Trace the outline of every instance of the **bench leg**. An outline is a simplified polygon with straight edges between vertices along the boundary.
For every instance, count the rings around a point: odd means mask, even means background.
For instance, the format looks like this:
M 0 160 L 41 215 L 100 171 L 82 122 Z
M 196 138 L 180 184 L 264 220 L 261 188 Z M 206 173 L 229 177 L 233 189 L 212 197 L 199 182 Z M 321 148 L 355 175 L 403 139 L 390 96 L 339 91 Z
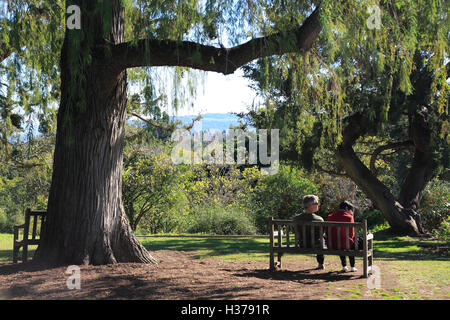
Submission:
M 20 248 L 16 246 L 14 246 L 13 251 L 13 263 L 17 263 L 18 261 L 18 252 Z
M 281 268 L 282 266 L 281 261 L 282 253 L 278 253 L 277 258 L 277 267 Z
M 272 252 L 271 250 L 270 255 L 269 260 L 270 258 L 269 265 L 270 263 L 269 267 L 271 271 L 275 271 L 274 256 L 273 250 Z
M 24 244 L 23 249 L 23 255 L 22 262 L 25 263 L 27 262 L 28 252 L 27 244 Z

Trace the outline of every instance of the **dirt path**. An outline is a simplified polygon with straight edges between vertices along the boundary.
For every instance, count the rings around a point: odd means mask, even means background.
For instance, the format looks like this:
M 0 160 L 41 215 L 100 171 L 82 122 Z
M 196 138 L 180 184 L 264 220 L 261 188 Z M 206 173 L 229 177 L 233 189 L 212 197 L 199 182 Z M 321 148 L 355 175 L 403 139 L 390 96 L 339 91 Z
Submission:
M 339 272 L 340 267 L 338 257 L 326 257 L 326 270 L 312 270 L 315 266 L 315 259 L 307 256 L 289 257 L 283 260 L 283 269 L 275 272 L 268 271 L 268 261 L 248 261 L 224 262 L 217 258 L 196 259 L 191 256 L 195 253 L 186 253 L 164 250 L 151 253 L 161 261 L 159 265 L 125 264 L 98 266 L 81 266 L 81 290 L 68 290 L 66 282 L 70 275 L 65 273 L 66 267 L 44 269 L 30 265 L 0 265 L 0 299 L 162 299 L 166 300 L 189 299 L 269 299 L 292 300 L 315 299 L 366 299 L 383 298 L 378 290 L 368 290 L 367 279 L 361 277 L 362 273 L 361 265 L 357 262 L 358 272 L 343 274 Z M 396 285 L 394 277 L 383 264 L 379 266 L 383 275 L 383 292 L 389 292 Z

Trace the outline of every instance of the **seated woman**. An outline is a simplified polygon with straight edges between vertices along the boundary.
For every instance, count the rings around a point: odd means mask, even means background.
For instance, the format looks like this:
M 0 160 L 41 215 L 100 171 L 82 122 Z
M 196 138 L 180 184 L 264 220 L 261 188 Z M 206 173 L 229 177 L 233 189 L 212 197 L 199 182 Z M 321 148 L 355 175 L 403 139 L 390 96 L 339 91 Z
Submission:
M 340 222 L 345 222 L 354 223 L 354 219 L 353 215 L 354 205 L 347 201 L 345 201 L 340 204 L 338 211 L 332 214 L 328 215 L 327 221 Z M 349 228 L 348 236 L 349 248 L 347 248 L 347 236 L 345 228 L 340 228 L 340 249 L 354 249 L 355 235 L 354 228 Z M 328 240 L 330 235 L 327 234 L 327 247 L 331 249 L 338 249 L 337 240 L 337 228 L 332 226 L 331 230 L 332 248 L 329 247 Z M 349 271 L 346 265 L 346 256 L 340 256 L 342 267 L 342 271 L 345 272 Z M 352 272 L 357 271 L 355 267 L 355 256 L 348 256 Z

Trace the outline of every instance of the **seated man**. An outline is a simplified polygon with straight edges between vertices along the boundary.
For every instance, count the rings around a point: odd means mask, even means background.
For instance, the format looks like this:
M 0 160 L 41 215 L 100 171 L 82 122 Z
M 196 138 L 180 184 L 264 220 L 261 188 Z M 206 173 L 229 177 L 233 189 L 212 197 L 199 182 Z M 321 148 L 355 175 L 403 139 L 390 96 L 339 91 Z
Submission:
M 313 195 L 306 195 L 303 199 L 303 205 L 305 212 L 299 215 L 296 215 L 293 219 L 294 222 L 299 221 L 315 221 L 324 222 L 323 218 L 315 214 L 318 210 L 319 204 L 317 196 Z M 310 227 L 306 227 L 306 247 L 310 248 L 312 247 L 311 238 L 311 234 Z M 318 263 L 317 269 L 324 269 L 324 256 L 319 254 L 315 257 Z M 303 233 L 302 228 L 299 228 L 298 225 L 295 225 L 295 232 L 298 238 L 298 241 L 302 241 L 303 237 Z M 315 238 L 315 245 L 321 246 L 320 241 L 319 228 L 315 228 L 314 232 Z
M 345 222 L 354 223 L 354 219 L 353 215 L 354 205 L 347 201 L 345 201 L 340 204 L 338 211 L 332 214 L 328 215 L 327 221 L 340 222 Z M 354 249 L 355 233 L 354 228 L 349 228 L 348 236 L 349 238 L 349 248 L 347 248 L 347 236 L 345 228 L 341 227 L 340 230 L 340 249 Z M 331 228 L 332 249 L 338 249 L 337 240 L 337 230 L 336 226 Z M 347 273 L 348 269 L 346 263 L 346 256 L 340 256 L 341 262 L 343 268 L 342 271 Z M 358 271 L 355 267 L 355 256 L 349 256 L 351 271 Z M 329 239 L 328 230 L 326 230 L 327 236 L 327 245 L 329 248 Z

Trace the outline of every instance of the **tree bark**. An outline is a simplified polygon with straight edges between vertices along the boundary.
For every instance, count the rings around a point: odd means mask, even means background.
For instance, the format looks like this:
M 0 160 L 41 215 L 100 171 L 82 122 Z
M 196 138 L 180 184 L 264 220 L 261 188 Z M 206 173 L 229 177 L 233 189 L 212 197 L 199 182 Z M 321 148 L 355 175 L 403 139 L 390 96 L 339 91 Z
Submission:
M 204 46 L 190 42 L 156 41 L 142 40 L 136 48 L 124 42 L 124 11 L 119 0 L 89 1 L 76 0 L 72 3 L 80 6 L 82 14 L 82 30 L 67 30 L 61 56 L 61 98 L 59 110 L 52 180 L 45 223 L 41 235 L 41 243 L 34 257 L 35 262 L 50 264 L 105 264 L 123 262 L 157 263 L 156 261 L 137 240 L 125 215 L 122 203 L 122 167 L 127 98 L 126 68 L 148 65 L 182 66 L 227 73 L 260 56 L 290 52 L 307 52 L 321 30 L 317 9 L 296 33 L 296 47 L 279 46 L 283 43 L 280 34 L 254 40 L 233 49 L 223 49 Z M 204 54 L 200 60 L 193 59 L 199 47 L 213 55 Z M 150 60 L 146 55 L 148 43 L 152 44 Z M 109 25 L 109 35 L 105 34 L 105 25 Z M 254 43 L 264 46 L 256 50 Z M 218 55 L 215 63 L 209 58 Z M 177 49 L 175 57 L 172 49 Z
M 122 203 L 122 167 L 127 98 L 127 82 L 126 71 L 121 71 L 115 62 L 107 58 L 106 54 L 91 47 L 86 48 L 92 52 L 92 62 L 86 65 L 75 65 L 79 69 L 74 71 L 74 66 L 85 52 L 78 47 L 84 48 L 85 43 L 75 44 L 68 30 L 62 51 L 61 60 L 61 99 L 58 115 L 57 135 L 55 148 L 52 180 L 47 211 L 47 217 L 42 234 L 41 243 L 35 255 L 34 261 L 55 265 L 64 264 L 107 264 L 121 262 L 138 262 L 155 263 L 156 261 L 140 243 L 134 235 L 126 217 Z M 111 1 L 113 17 L 110 40 L 117 42 L 123 39 L 123 18 L 119 1 Z M 102 39 L 102 30 L 95 24 L 96 19 L 89 20 L 83 19 L 84 34 L 91 32 L 98 44 Z M 80 56 L 72 57 L 74 51 L 80 52 Z M 81 71 L 82 77 L 77 77 Z

